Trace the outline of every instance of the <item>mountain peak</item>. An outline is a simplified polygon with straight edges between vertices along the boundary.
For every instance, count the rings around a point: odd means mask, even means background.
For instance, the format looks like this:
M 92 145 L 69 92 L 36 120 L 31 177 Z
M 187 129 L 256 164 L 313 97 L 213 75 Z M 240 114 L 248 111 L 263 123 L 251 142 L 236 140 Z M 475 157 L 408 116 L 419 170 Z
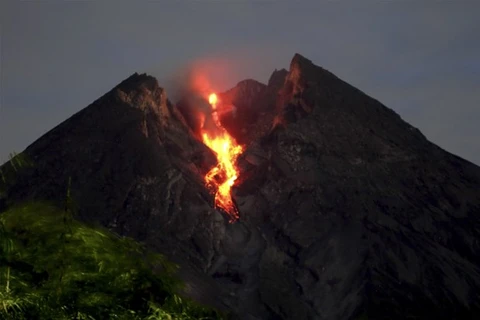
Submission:
M 156 78 L 145 73 L 139 74 L 136 72 L 121 82 L 105 95 L 96 101 L 96 104 L 109 104 L 112 99 L 117 102 L 115 104 L 125 105 L 145 111 L 150 110 L 154 112 L 168 117 L 169 112 L 167 106 L 167 95 L 164 88 L 160 87 Z
M 277 70 L 275 69 L 268 81 L 268 86 L 270 87 L 274 87 L 278 90 L 279 87 L 283 84 L 288 73 L 289 72 L 285 69 L 283 68 L 279 70 Z
M 145 73 L 139 74 L 136 72 L 130 76 L 117 85 L 114 89 L 119 89 L 127 93 L 129 93 L 134 90 L 141 88 L 148 89 L 146 90 L 154 91 L 160 88 L 158 82 L 156 78 Z
M 312 61 L 310 60 L 298 53 L 295 53 L 295 54 L 291 61 L 290 68 L 295 65 L 313 65 Z
M 288 79 L 297 84 L 301 86 L 301 83 L 311 82 L 318 82 L 321 78 L 326 79 L 332 79 L 337 77 L 327 70 L 319 66 L 315 65 L 312 61 L 297 53 L 296 53 L 291 61 Z

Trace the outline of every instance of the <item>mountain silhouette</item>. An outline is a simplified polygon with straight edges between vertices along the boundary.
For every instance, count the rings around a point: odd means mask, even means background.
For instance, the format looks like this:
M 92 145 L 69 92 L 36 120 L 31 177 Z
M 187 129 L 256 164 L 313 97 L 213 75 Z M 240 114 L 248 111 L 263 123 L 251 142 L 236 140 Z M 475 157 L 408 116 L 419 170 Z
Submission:
M 79 219 L 104 226 L 121 235 L 129 236 L 164 254 L 181 266 L 180 275 L 187 284 L 184 293 L 199 301 L 231 312 L 235 319 L 475 319 L 480 318 L 480 167 L 447 152 L 427 140 L 420 131 L 402 120 L 395 112 L 299 54 L 295 54 L 288 69 L 275 70 L 267 84 L 247 79 L 219 96 L 224 103 L 234 106 L 234 111 L 220 116 L 223 126 L 246 149 L 238 161 L 240 175 L 233 189 L 233 197 L 241 218 L 232 225 L 224 214 L 214 208 L 212 195 L 205 186 L 203 176 L 216 162 L 215 155 L 198 138 L 197 125 L 184 103 L 172 104 L 153 76 L 134 74 L 103 96 L 32 143 L 24 153 L 35 165 L 20 172 L 15 182 L 6 192 L 7 205 L 27 200 L 46 199 L 62 205 L 68 180 Z

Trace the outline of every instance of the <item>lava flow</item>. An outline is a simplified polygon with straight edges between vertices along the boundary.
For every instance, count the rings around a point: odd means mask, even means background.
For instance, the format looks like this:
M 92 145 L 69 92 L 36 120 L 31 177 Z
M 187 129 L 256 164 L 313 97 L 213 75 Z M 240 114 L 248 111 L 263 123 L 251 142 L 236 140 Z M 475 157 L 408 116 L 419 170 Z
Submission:
M 238 170 L 235 165 L 236 159 L 243 151 L 242 147 L 236 143 L 235 139 L 229 135 L 227 131 L 222 126 L 219 120 L 217 109 L 217 103 L 218 99 L 216 94 L 212 93 L 208 98 L 213 110 L 212 115 L 215 124 L 221 133 L 214 136 L 205 131 L 202 132 L 203 142 L 216 154 L 217 158 L 218 164 L 205 175 L 206 186 L 215 192 L 215 206 L 224 210 L 230 217 L 230 222 L 234 222 L 239 218 L 238 211 L 231 197 L 231 189 L 235 182 L 238 176 Z

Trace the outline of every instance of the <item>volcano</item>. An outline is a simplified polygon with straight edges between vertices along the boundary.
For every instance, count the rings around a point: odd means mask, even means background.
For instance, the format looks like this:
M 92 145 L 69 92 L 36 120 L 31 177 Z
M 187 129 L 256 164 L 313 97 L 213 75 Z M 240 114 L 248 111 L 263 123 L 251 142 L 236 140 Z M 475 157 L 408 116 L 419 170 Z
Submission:
M 215 205 L 215 193 L 207 187 L 205 177 L 219 162 L 218 154 L 203 142 L 200 132 L 202 127 L 185 102 L 171 103 L 154 77 L 135 73 L 100 98 L 35 141 L 23 152 L 35 165 L 20 172 L 15 182 L 9 186 L 0 202 L 5 207 L 18 202 L 39 199 L 52 201 L 62 205 L 67 183 L 71 180 L 71 196 L 78 209 L 78 219 L 99 224 L 121 235 L 132 237 L 151 249 L 162 253 L 180 265 L 179 275 L 186 283 L 185 294 L 200 302 L 230 312 L 235 319 L 480 319 L 480 167 L 447 152 L 427 140 L 420 131 L 402 120 L 398 114 L 299 54 L 295 54 L 288 69 L 275 70 L 267 84 L 246 79 L 227 92 L 217 93 L 219 103 L 232 106 L 233 110 L 218 115 L 223 129 L 242 148 L 234 162 L 236 174 L 228 192 L 239 218 L 233 223 L 225 210 Z

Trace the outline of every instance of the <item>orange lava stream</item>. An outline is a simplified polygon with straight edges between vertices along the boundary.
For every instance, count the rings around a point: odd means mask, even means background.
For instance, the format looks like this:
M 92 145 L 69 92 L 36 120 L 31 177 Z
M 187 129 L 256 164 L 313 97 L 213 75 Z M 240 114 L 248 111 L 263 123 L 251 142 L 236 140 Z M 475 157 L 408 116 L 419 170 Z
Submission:
M 243 152 L 243 148 L 223 129 L 220 122 L 216 111 L 217 97 L 214 93 L 209 96 L 209 101 L 213 109 L 213 118 L 216 125 L 223 132 L 219 135 L 213 136 L 206 132 L 202 133 L 203 142 L 216 154 L 217 158 L 218 164 L 205 175 L 206 186 L 215 191 L 215 206 L 224 210 L 230 217 L 230 222 L 234 222 L 239 218 L 238 211 L 231 197 L 231 189 L 238 177 L 238 172 L 235 163 L 239 155 Z

